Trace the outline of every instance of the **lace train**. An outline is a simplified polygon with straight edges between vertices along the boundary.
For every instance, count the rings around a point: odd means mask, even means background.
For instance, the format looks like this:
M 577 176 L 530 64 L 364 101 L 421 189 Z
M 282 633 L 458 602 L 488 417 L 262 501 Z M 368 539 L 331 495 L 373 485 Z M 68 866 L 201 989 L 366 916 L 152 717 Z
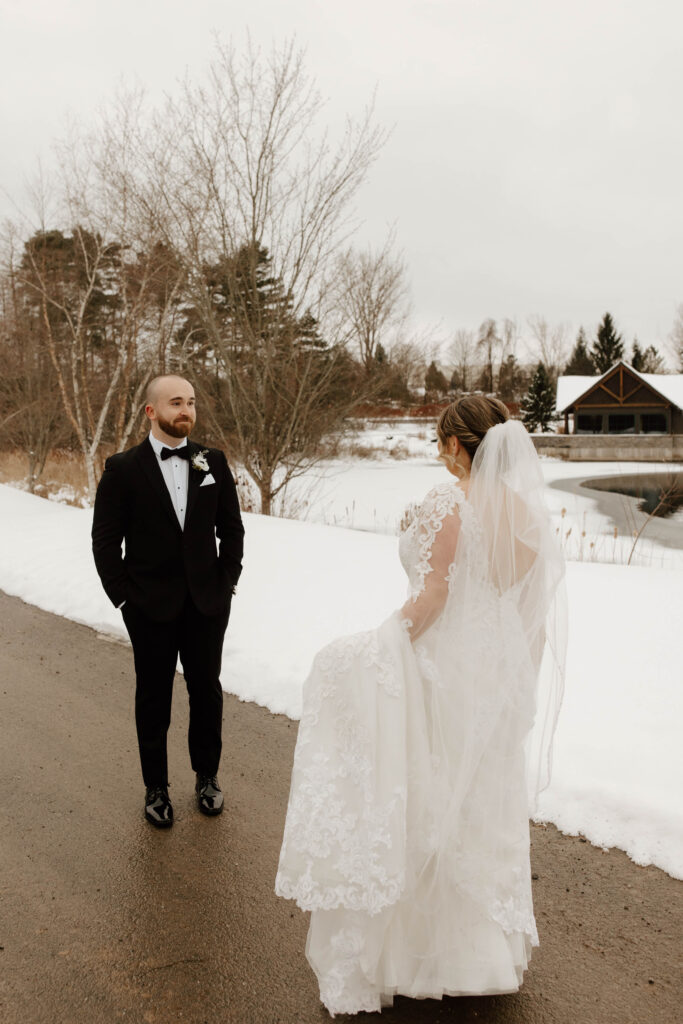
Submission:
M 488 994 L 516 991 L 537 938 L 531 903 L 527 819 L 522 756 L 513 756 L 504 737 L 511 731 L 504 719 L 481 760 L 457 814 L 449 813 L 448 789 L 453 790 L 450 766 L 434 752 L 429 709 L 435 698 L 425 702 L 424 660 L 429 648 L 416 653 L 396 615 L 378 630 L 338 640 L 319 653 L 307 681 L 284 838 L 275 890 L 312 914 L 306 953 L 319 981 L 321 1000 L 331 1014 L 378 1010 L 397 994 L 437 998 L 445 994 Z M 490 796 L 501 776 L 507 780 L 501 802 L 491 805 Z

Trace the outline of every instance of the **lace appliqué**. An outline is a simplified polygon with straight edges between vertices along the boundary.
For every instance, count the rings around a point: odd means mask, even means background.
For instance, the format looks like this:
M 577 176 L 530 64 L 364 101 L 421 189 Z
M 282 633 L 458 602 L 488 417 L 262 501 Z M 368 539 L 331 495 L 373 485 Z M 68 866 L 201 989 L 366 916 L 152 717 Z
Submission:
M 489 904 L 488 908 L 491 918 L 502 927 L 507 934 L 520 933 L 528 935 L 532 946 L 539 946 L 539 941 L 536 923 L 530 900 L 515 893 L 510 893 L 504 898 L 493 899 Z
M 429 493 L 421 506 L 413 524 L 409 529 L 414 530 L 418 550 L 416 563 L 411 574 L 411 597 L 415 600 L 424 589 L 425 578 L 431 572 L 430 559 L 436 533 L 441 531 L 445 518 L 466 500 L 460 485 L 449 482 L 435 486 Z
M 358 659 L 366 669 L 376 670 L 378 683 L 388 696 L 399 697 L 401 690 L 400 674 L 396 672 L 394 664 L 382 657 L 376 630 L 341 638 L 331 644 L 319 653 L 316 660 L 321 672 L 332 678 L 338 673 L 344 673 L 348 671 L 354 659 Z
M 356 1014 L 360 1012 L 374 1012 L 382 1009 L 378 990 L 368 982 L 362 971 L 360 964 L 365 945 L 363 933 L 360 928 L 346 927 L 333 934 L 329 944 L 336 958 L 334 966 L 328 969 L 319 979 L 320 997 L 328 1012 L 333 1016 L 337 1014 Z
M 375 768 L 379 754 L 374 746 L 377 737 L 367 727 L 368 708 L 376 701 L 378 715 L 383 714 L 387 726 L 391 729 L 391 708 L 401 692 L 401 677 L 377 630 L 339 639 L 318 653 L 304 688 L 304 710 L 299 727 L 290 798 L 276 886 L 278 895 L 295 900 L 303 910 L 344 908 L 375 913 L 396 901 L 403 889 L 405 877 L 403 851 L 394 849 L 394 835 L 402 833 L 406 799 L 405 784 L 396 779 L 383 789 L 377 785 Z M 370 679 L 375 681 L 375 694 L 355 691 L 358 681 Z

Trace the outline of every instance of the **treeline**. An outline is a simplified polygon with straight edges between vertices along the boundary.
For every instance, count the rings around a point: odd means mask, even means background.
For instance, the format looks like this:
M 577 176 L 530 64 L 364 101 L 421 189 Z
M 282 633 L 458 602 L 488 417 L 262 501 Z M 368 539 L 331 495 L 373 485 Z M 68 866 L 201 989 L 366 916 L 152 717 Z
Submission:
M 361 403 L 421 401 L 425 373 L 424 346 L 414 341 L 395 339 L 389 356 L 379 339 L 395 324 L 397 304 L 382 290 L 382 310 L 372 280 L 366 276 L 347 277 L 353 265 L 377 269 L 389 256 L 345 252 L 337 267 L 335 316 L 330 335 L 309 307 L 302 309 L 275 269 L 269 251 L 259 244 L 244 244 L 214 262 L 204 262 L 192 279 L 178 252 L 163 240 L 147 248 L 125 246 L 77 225 L 69 233 L 58 229 L 36 231 L 22 246 L 0 280 L 0 391 L 3 411 L 0 432 L 4 444 L 23 451 L 28 459 L 28 488 L 34 491 L 51 451 L 63 447 L 79 452 L 86 468 L 89 494 L 93 495 L 104 457 L 135 442 L 148 427 L 143 411 L 146 384 L 156 373 L 177 372 L 190 377 L 200 398 L 202 439 L 225 448 L 257 484 L 264 512 L 289 481 L 324 453 L 325 439 L 342 431 L 350 414 Z
M 292 43 L 268 55 L 219 46 L 205 82 L 185 81 L 180 96 L 150 110 L 140 95 L 121 96 L 94 131 L 73 134 L 58 147 L 58 167 L 37 198 L 33 228 L 15 224 L 6 240 L 0 289 L 0 358 L 3 364 L 1 429 L 4 442 L 21 448 L 29 458 L 29 487 L 33 489 L 51 448 L 69 444 L 81 453 L 92 497 L 104 456 L 137 440 L 145 425 L 141 414 L 146 383 L 156 373 L 177 372 L 192 377 L 202 407 L 202 436 L 223 446 L 255 482 L 266 514 L 279 492 L 319 454 L 322 439 L 340 428 L 357 402 L 398 386 L 399 378 L 413 372 L 410 344 L 397 344 L 389 359 L 376 359 L 381 336 L 404 320 L 404 270 L 389 241 L 380 249 L 360 252 L 349 246 L 352 202 L 386 137 L 369 116 L 348 124 L 342 138 L 333 144 L 320 125 L 321 102 Z
M 80 453 L 92 498 L 104 457 L 137 441 L 146 427 L 142 411 L 146 384 L 157 373 L 176 372 L 192 378 L 200 402 L 202 439 L 222 446 L 256 485 L 265 514 L 290 481 L 324 453 L 326 439 L 340 431 L 359 404 L 391 402 L 409 405 L 479 389 L 518 403 L 528 390 L 536 359 L 523 363 L 518 356 L 520 333 L 515 321 L 485 321 L 478 332 L 458 331 L 447 347 L 411 330 L 406 269 L 391 236 L 377 247 L 354 248 L 353 202 L 386 137 L 368 113 L 348 125 L 336 142 L 325 131 L 320 98 L 293 43 L 267 54 L 220 45 L 204 81 L 185 80 L 178 95 L 155 109 L 138 93 L 121 94 L 93 129 L 75 129 L 58 146 L 54 172 L 37 182 L 31 214 L 6 230 L 0 276 L 0 441 L 27 454 L 29 489 L 34 489 L 51 450 L 66 446 Z M 527 322 L 537 354 L 552 382 L 567 361 L 567 332 L 535 316 Z M 576 346 L 569 363 L 578 366 L 584 355 L 598 367 L 600 337 L 592 348 Z M 650 349 L 640 355 L 653 366 Z
M 583 327 L 579 328 L 574 345 L 571 349 L 567 324 L 552 325 L 542 316 L 530 316 L 524 329 L 515 320 L 505 319 L 499 322 L 489 319 L 483 322 L 478 331 L 458 330 L 446 354 L 442 369 L 433 362 L 428 375 L 428 391 L 463 391 L 478 390 L 488 393 L 495 393 L 505 401 L 517 401 L 525 391 L 538 363 L 542 363 L 553 385 L 560 374 L 577 375 L 591 375 L 603 373 L 618 360 L 624 358 L 639 371 L 652 373 L 667 372 L 664 358 L 652 344 L 643 348 L 635 337 L 629 352 L 615 325 L 612 315 L 607 311 L 597 327 L 594 338 L 590 341 Z M 683 306 L 671 336 L 673 342 L 678 325 L 683 337 Z M 683 369 L 683 347 L 675 354 Z
M 612 315 L 606 312 L 597 327 L 591 340 L 581 326 L 570 351 L 569 332 L 566 324 L 552 325 L 542 316 L 530 316 L 523 330 L 515 320 L 485 320 L 477 331 L 457 330 L 442 365 L 432 360 L 425 377 L 425 392 L 429 401 L 437 401 L 473 391 L 495 394 L 520 413 L 529 430 L 548 430 L 555 416 L 555 393 L 559 374 L 591 376 L 604 373 L 620 359 L 624 359 L 642 373 L 669 373 L 663 355 L 652 345 L 643 348 L 635 337 L 629 351 L 622 336 L 617 330 Z M 672 355 L 683 373 L 683 306 L 680 306 L 670 336 Z

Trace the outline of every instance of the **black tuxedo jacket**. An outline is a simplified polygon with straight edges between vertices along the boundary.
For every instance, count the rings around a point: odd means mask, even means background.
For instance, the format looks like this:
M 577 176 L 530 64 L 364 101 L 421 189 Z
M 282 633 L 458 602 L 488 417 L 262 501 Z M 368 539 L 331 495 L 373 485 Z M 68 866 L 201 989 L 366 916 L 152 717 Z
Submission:
M 147 438 L 142 444 L 108 458 L 96 494 L 92 532 L 92 545 L 96 567 L 107 595 L 117 607 L 125 600 L 156 621 L 168 621 L 179 615 L 188 593 L 201 613 L 208 616 L 224 614 L 228 611 L 233 588 L 241 574 L 244 533 L 235 485 L 224 454 L 218 449 L 205 449 L 188 439 L 191 455 L 206 450 L 206 461 L 216 483 L 200 486 L 208 474 L 189 465 L 188 494 L 184 530 L 180 525 L 154 450 Z

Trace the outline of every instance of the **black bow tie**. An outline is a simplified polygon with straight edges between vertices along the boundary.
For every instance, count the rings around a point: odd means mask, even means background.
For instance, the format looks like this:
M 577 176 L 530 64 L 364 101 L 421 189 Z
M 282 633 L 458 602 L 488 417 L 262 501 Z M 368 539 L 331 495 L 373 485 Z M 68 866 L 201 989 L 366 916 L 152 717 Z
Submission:
M 172 456 L 176 456 L 183 459 L 189 460 L 190 456 L 189 445 L 184 445 L 176 448 L 162 447 L 160 454 L 161 460 L 164 461 Z

